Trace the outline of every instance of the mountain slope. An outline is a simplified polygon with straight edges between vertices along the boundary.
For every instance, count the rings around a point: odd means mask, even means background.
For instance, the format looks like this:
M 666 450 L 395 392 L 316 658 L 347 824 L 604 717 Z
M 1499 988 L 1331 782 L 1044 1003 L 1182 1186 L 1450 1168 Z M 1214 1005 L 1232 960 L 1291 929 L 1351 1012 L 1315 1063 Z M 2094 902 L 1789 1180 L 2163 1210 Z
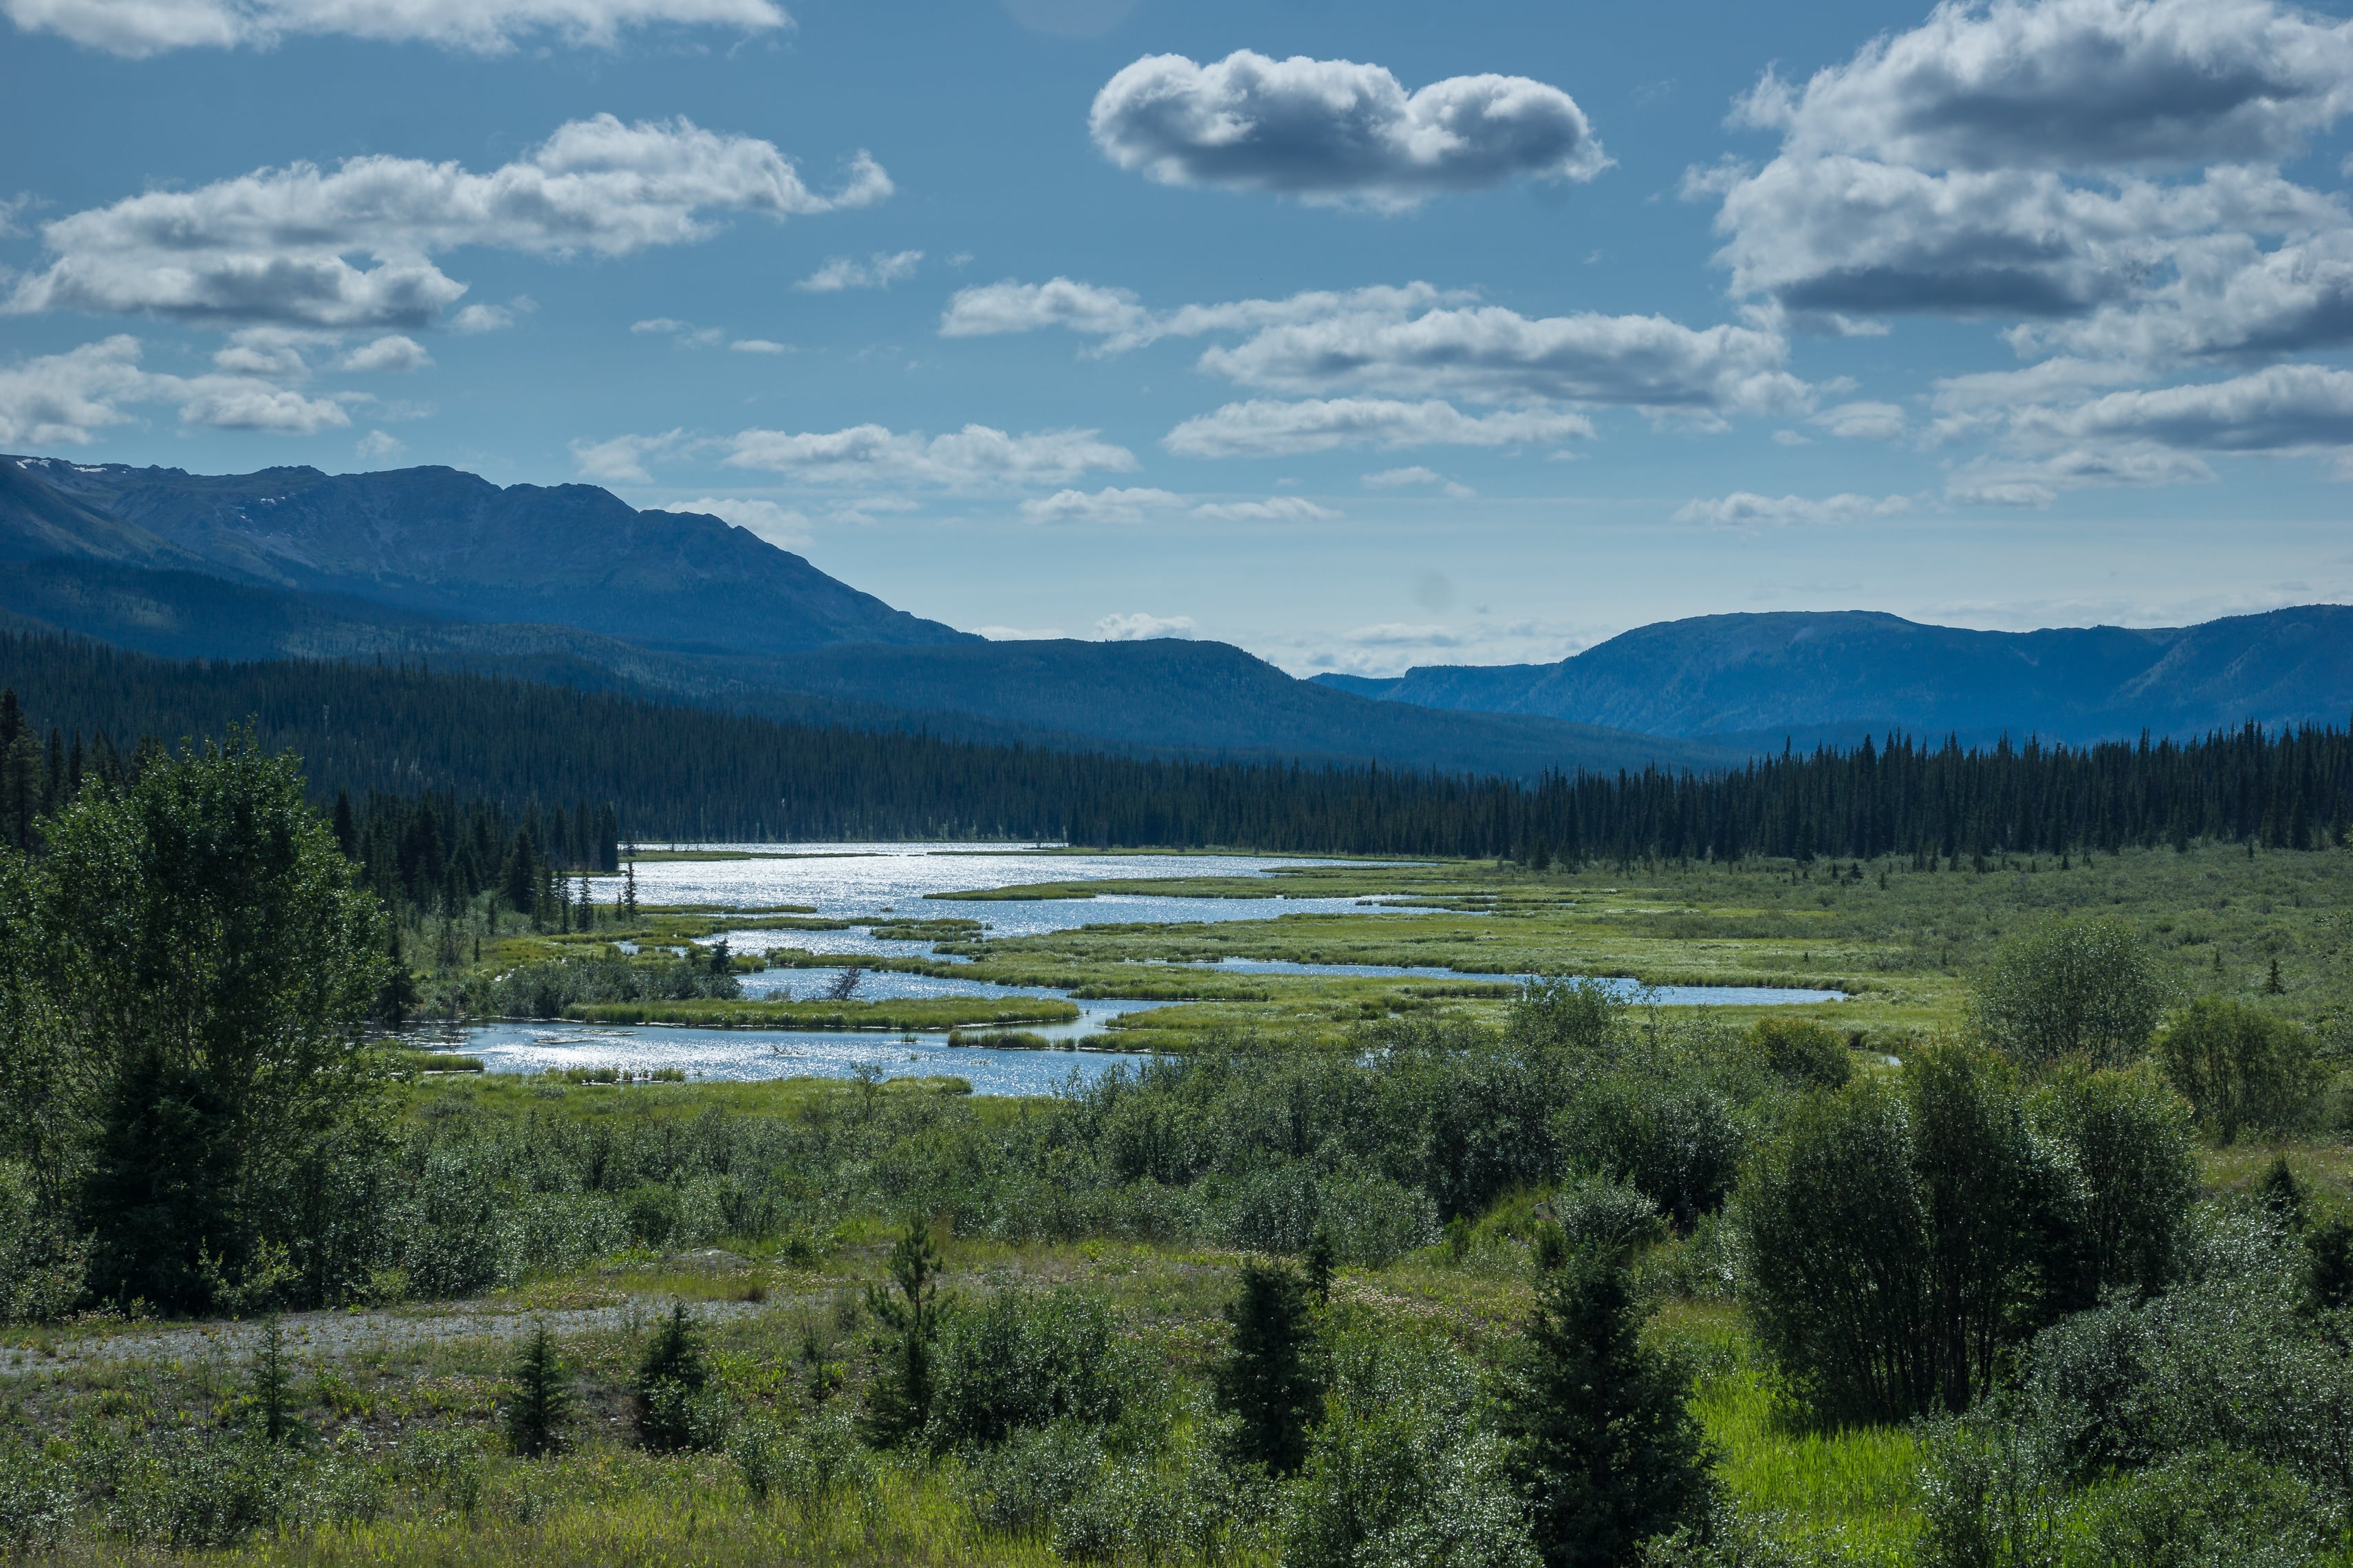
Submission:
M 0 575 L 0 625 L 17 631 L 65 632 L 164 658 L 228 659 L 429 658 L 430 663 L 587 689 L 613 691 L 811 724 L 843 724 L 1066 751 L 1111 750 L 1144 755 L 1275 755 L 1533 776 L 1550 767 L 1715 766 L 1734 756 L 1710 745 L 1623 734 L 1544 719 L 1436 712 L 1326 692 L 1222 644 L 965 643 L 930 649 L 858 645 L 790 657 L 652 649 L 572 626 L 454 621 L 339 595 L 308 594 L 178 571 L 144 571 L 99 560 L 28 561 Z
M 2091 627 L 2004 633 L 1926 626 L 1875 612 L 1784 613 L 1696 617 L 1641 627 L 1553 665 L 1422 668 L 1388 680 L 1324 675 L 1318 682 L 1359 695 L 1436 709 L 1531 714 L 1743 746 L 1778 745 L 1780 739 L 1850 739 L 1891 726 L 1982 740 L 2003 732 L 2078 742 L 2151 731 L 2181 735 L 2239 723 L 2341 722 L 2353 709 L 2353 606 L 2311 605 L 2176 628 Z
M 334 477 L 303 467 L 235 476 L 195 476 L 177 469 L 72 464 L 39 458 L 0 458 L 0 555 L 21 560 L 53 554 L 209 573 L 248 584 L 353 596 L 425 614 L 467 620 L 569 625 L 651 646 L 774 654 L 839 643 L 951 644 L 970 636 L 895 609 L 819 572 L 807 562 L 711 516 L 636 510 L 604 489 L 585 485 L 502 487 L 443 467 Z
M 1723 748 L 1526 715 L 1434 712 L 1376 701 L 1298 680 L 1229 644 L 1170 639 L 1130 644 L 1048 640 L 919 648 L 834 648 L 774 661 L 776 679 L 804 692 L 893 706 L 942 709 L 1138 744 L 1206 752 L 1379 761 L 1396 766 L 1490 772 L 1527 778 L 1550 768 L 1718 767 L 1737 759 Z

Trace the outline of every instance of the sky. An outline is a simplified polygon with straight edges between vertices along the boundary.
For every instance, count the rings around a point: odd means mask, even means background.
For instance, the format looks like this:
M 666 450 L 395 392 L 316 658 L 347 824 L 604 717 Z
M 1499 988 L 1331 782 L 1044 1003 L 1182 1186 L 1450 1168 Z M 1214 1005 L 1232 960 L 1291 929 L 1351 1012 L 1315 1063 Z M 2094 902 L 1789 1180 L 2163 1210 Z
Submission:
M 443 463 L 507 484 L 599 483 L 640 508 L 715 512 L 898 606 L 988 636 L 1194 637 L 1234 642 L 1296 673 L 1556 659 L 1638 624 L 1710 613 L 1863 608 L 1958 626 L 2169 625 L 2352 596 L 2353 21 L 2258 0 L 2063 0 L 1968 5 L 1736 3 L 1395 5 L 1333 0 L 0 0 L 0 450 L 227 473 L 305 463 L 334 473 Z

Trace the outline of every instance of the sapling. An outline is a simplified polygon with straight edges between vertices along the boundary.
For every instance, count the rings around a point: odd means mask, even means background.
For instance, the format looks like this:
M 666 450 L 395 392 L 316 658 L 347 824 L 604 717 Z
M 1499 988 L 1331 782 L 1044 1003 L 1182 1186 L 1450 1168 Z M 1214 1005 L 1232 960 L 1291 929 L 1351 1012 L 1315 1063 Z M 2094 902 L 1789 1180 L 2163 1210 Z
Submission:
M 537 1325 L 508 1373 L 513 1393 L 504 1415 L 507 1434 L 512 1451 L 527 1458 L 560 1451 L 572 1402 L 570 1372 L 562 1360 L 551 1333 L 543 1322 Z

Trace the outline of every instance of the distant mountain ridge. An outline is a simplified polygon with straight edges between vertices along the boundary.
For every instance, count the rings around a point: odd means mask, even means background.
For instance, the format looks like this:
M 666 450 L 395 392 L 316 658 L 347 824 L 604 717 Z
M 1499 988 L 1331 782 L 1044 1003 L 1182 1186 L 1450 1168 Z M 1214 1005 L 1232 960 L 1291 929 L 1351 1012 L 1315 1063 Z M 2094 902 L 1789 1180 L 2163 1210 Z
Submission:
M 1536 715 L 1750 749 L 1824 741 L 1849 742 L 1889 728 L 1986 742 L 2000 734 L 2080 742 L 2152 732 L 2181 736 L 2239 724 L 2345 723 L 2353 711 L 2353 606 L 2314 605 L 2173 628 L 2083 627 L 2007 633 L 1927 626 L 1876 612 L 1785 612 L 1696 617 L 1641 626 L 1553 665 L 1419 667 L 1388 679 L 1323 674 L 1316 682 L 1379 700 L 1439 710 Z
M 714 517 L 636 510 L 594 486 L 501 487 L 444 468 L 335 477 L 305 468 L 222 477 L 33 458 L 0 458 L 0 620 L 16 631 L 69 633 L 164 657 L 249 660 L 427 656 L 441 665 L 813 723 L 923 731 L 944 737 L 1157 755 L 1274 757 L 1532 777 L 1549 769 L 1716 768 L 1736 754 L 1711 745 L 1525 716 L 1435 713 L 1363 699 L 1299 681 L 1236 647 L 1208 642 L 997 644 L 902 613 Z
M 308 468 L 277 468 L 240 476 L 199 476 L 171 468 L 78 464 L 41 458 L 0 457 L 0 559 L 75 558 L 156 570 L 195 571 L 266 587 L 343 595 L 423 614 L 471 621 L 563 624 L 652 647 L 785 653 L 839 643 L 945 644 L 981 639 L 896 609 L 744 531 L 705 514 L 638 511 L 599 487 L 499 485 L 445 467 L 336 476 Z

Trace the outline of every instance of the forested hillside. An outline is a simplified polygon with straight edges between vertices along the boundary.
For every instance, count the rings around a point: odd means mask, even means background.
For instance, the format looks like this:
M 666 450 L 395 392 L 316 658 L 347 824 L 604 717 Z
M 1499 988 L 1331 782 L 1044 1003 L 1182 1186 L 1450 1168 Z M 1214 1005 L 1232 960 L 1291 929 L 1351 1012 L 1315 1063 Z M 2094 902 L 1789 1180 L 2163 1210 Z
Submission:
M 613 805 L 622 837 L 718 840 L 1018 837 L 1126 846 L 1230 846 L 1295 851 L 1506 856 L 1535 860 L 2029 853 L 2211 839 L 2304 847 L 2341 838 L 2353 816 L 2353 737 L 2336 728 L 2265 732 L 2252 727 L 2189 743 L 1973 749 L 1905 740 L 1767 759 L 1727 773 L 1577 773 L 1526 786 L 1506 780 L 1366 768 L 1173 762 L 971 743 L 896 732 L 798 725 L 418 666 L 307 662 L 176 663 L 53 639 L 0 637 L 0 679 L 19 694 L 34 725 L 5 748 L 5 810 L 20 842 L 55 781 L 137 741 L 216 735 L 249 720 L 263 748 L 301 753 L 317 797 L 437 795 L 519 816 L 564 802 Z

